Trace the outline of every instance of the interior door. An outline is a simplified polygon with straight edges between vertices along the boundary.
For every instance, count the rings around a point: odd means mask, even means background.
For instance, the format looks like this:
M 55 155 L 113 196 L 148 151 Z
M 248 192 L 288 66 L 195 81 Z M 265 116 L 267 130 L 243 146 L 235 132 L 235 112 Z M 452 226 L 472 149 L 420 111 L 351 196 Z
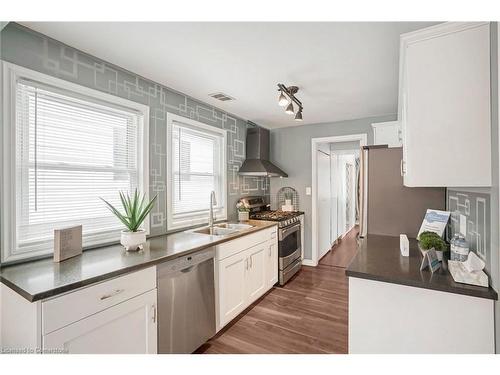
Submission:
M 62 350 L 66 353 L 73 354 L 157 354 L 157 335 L 156 302 L 157 293 L 156 289 L 126 301 L 48 334 L 43 337 L 43 349 L 48 351 L 53 350 Z
M 317 194 L 318 216 L 317 220 L 318 226 L 318 237 L 319 259 L 329 251 L 331 247 L 331 202 L 330 161 L 330 155 L 318 150 L 317 153 Z
M 266 263 L 268 258 L 266 256 L 266 243 L 262 243 L 251 248 L 246 251 L 248 259 L 247 274 L 246 283 L 248 303 L 249 304 L 253 302 L 261 296 L 262 296 L 267 289 L 266 286 Z
M 248 264 L 247 255 L 247 251 L 243 251 L 220 261 L 218 265 L 219 279 L 218 285 L 219 305 L 219 328 L 225 325 L 239 314 L 246 307 L 246 293 L 245 282 Z

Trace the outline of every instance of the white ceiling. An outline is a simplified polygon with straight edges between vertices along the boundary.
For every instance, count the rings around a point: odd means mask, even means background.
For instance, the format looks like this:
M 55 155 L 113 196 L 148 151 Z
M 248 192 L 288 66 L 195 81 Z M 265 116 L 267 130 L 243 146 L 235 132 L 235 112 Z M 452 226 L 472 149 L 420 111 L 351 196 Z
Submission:
M 429 26 L 435 23 L 400 22 L 256 23 L 208 23 L 138 22 L 106 23 L 24 22 L 24 25 L 79 49 L 238 116 L 269 128 L 273 128 L 343 120 L 397 113 L 399 34 Z M 297 85 L 300 89 L 297 95 L 304 105 L 304 122 L 296 122 L 277 105 L 277 82 L 287 85 Z M 237 99 L 231 102 L 221 102 L 207 95 L 215 92 L 222 92 Z

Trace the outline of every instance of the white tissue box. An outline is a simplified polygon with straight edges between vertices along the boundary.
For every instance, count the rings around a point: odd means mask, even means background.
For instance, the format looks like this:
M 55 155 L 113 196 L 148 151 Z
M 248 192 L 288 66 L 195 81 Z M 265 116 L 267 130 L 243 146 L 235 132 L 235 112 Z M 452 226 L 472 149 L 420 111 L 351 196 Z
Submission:
M 400 234 L 400 251 L 402 256 L 408 257 L 409 255 L 409 241 L 406 235 L 404 234 Z
M 448 268 L 455 282 L 485 287 L 489 287 L 488 277 L 483 270 L 480 271 L 468 272 L 464 265 L 464 262 L 448 260 Z

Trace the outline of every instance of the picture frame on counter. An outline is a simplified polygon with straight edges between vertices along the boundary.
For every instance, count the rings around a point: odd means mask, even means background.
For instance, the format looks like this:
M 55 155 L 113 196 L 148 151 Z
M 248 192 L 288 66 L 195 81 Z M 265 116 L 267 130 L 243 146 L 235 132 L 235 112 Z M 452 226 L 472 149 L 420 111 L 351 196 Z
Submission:
M 82 254 L 82 225 L 78 225 L 76 226 L 54 230 L 54 253 L 53 258 L 56 263 L 69 259 Z

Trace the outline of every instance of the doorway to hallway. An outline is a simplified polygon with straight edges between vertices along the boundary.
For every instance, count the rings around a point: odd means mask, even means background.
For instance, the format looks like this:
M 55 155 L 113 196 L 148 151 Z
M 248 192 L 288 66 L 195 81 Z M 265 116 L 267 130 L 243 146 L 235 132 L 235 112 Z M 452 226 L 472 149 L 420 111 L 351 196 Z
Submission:
M 355 134 L 357 135 L 313 139 L 313 190 L 312 235 L 313 263 L 316 264 L 332 247 L 336 243 L 355 227 L 359 216 L 358 199 L 359 169 L 359 159 L 361 147 L 366 144 L 366 134 Z

